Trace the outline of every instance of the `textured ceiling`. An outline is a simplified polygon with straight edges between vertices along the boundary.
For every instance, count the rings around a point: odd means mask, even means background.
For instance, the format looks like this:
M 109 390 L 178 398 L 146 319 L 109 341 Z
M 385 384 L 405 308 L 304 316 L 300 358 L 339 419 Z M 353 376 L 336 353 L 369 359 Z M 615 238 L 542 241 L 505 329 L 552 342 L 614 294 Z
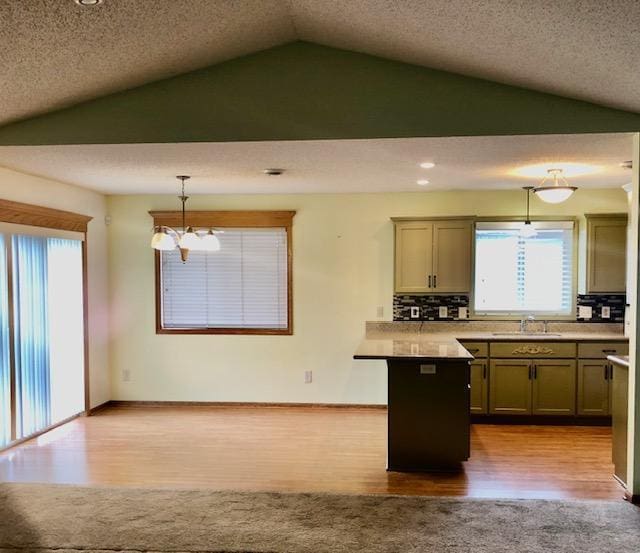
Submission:
M 216 193 L 298 193 L 417 191 L 456 189 L 513 189 L 540 181 L 509 174 L 518 166 L 548 162 L 550 167 L 559 162 L 589 163 L 600 166 L 600 173 L 570 178 L 571 182 L 580 187 L 618 187 L 630 181 L 631 172 L 620 167 L 620 163 L 631 158 L 632 134 L 583 134 L 508 137 L 423 138 L 362 140 L 219 143 L 56 146 L 0 146 L 0 165 L 86 187 L 108 194 L 163 193 L 176 194 L 178 189 L 175 174 L 192 174 L 188 187 L 189 194 Z M 261 171 L 269 167 L 283 168 L 287 171 L 280 177 L 265 176 Z M 428 171 L 417 166 L 424 161 L 433 161 L 437 165 Z M 427 178 L 430 185 L 420 187 L 415 181 Z
M 604 105 L 640 112 L 640 4 L 638 0 L 333 0 L 106 0 L 97 7 L 80 7 L 72 0 L 0 0 L 0 123 L 29 116 L 188 71 L 279 44 L 299 39 L 349 49 L 595 102 Z

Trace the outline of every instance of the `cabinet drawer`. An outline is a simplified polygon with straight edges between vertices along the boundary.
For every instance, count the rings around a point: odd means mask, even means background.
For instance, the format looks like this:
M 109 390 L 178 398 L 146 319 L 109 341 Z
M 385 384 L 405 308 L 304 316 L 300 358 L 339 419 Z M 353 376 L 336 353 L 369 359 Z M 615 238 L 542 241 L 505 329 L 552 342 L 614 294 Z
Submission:
M 485 342 L 469 342 L 461 341 L 461 344 L 476 358 L 486 358 L 488 355 L 488 344 Z
M 576 354 L 576 344 L 571 342 L 556 342 L 540 341 L 538 342 L 499 342 L 491 343 L 490 348 L 490 354 L 492 358 L 575 358 Z
M 595 359 L 603 359 L 610 355 L 628 355 L 628 343 L 620 342 L 605 342 L 599 343 L 578 343 L 578 358 Z

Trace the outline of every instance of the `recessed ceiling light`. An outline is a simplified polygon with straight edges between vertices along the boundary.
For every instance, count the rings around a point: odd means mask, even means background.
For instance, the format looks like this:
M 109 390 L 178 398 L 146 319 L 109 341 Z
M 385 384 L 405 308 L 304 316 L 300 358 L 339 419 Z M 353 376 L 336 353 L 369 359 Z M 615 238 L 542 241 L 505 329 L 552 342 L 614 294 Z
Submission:
M 433 168 L 435 165 L 435 163 L 431 162 L 423 162 L 419 164 L 421 168 L 428 169 Z
M 547 163 L 540 163 L 518 167 L 509 172 L 511 175 L 523 177 L 540 179 L 547 176 L 549 169 L 560 169 L 565 177 L 575 177 L 593 174 L 603 171 L 602 166 L 583 163 L 569 162 L 549 162 Z
M 427 185 L 429 184 L 429 180 L 423 179 L 421 179 L 416 181 L 418 185 L 423 186 Z
M 75 0 L 75 1 L 78 5 L 85 6 L 95 6 L 100 4 L 104 1 L 102 0 Z

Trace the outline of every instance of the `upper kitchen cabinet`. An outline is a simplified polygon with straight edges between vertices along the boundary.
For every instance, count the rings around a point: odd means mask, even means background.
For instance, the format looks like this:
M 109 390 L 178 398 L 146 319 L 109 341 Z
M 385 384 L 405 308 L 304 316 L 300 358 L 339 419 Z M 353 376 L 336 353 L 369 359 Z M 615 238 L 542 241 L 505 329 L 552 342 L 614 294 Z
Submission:
M 627 217 L 624 213 L 614 215 L 586 215 L 587 225 L 587 272 L 586 293 L 624 293 L 626 288 L 626 255 Z
M 471 288 L 472 221 L 468 219 L 442 220 L 407 220 L 395 219 L 395 293 L 469 293 Z

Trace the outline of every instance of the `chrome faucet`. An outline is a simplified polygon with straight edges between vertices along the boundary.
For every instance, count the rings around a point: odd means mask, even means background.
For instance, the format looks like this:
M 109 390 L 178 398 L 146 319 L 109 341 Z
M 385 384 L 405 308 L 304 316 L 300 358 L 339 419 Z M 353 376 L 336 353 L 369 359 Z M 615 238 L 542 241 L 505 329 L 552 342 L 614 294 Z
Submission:
M 522 318 L 520 322 L 520 332 L 525 334 L 528 330 L 528 324 L 534 321 L 535 321 L 535 319 L 534 315 L 530 314 L 526 319 Z

